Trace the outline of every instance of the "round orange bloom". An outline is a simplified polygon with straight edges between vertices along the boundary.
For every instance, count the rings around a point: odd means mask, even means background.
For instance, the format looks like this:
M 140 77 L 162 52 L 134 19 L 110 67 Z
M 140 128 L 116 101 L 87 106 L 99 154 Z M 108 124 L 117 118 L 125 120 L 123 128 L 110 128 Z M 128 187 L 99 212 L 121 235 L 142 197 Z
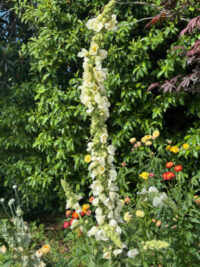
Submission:
M 79 218 L 79 214 L 74 211 L 72 214 L 72 218 L 74 219 L 78 219 Z
M 71 210 L 67 210 L 65 214 L 67 218 L 68 216 L 69 218 L 70 213 L 71 215 Z
M 162 224 L 162 222 L 158 220 L 156 223 L 156 227 L 160 227 Z
M 127 195 L 124 199 L 124 201 L 127 205 L 128 204 L 132 201 L 131 200 Z
M 176 165 L 174 168 L 175 171 L 178 172 L 182 171 L 183 167 L 180 165 Z
M 44 245 L 43 245 L 41 249 L 41 252 L 44 254 L 50 253 L 49 252 L 51 249 L 50 245 L 46 245 L 48 244 Z
M 94 197 L 92 195 L 89 199 L 89 202 L 92 203 L 94 199 Z
M 174 163 L 172 162 L 167 162 L 166 164 L 166 168 L 170 168 L 173 167 Z

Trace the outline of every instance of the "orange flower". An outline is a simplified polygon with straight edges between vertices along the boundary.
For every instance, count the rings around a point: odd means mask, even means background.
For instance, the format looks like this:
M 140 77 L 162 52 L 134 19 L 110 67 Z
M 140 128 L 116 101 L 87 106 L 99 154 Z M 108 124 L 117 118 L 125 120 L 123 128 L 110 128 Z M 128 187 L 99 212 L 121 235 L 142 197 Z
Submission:
M 89 202 L 92 203 L 94 199 L 94 197 L 92 195 L 89 199 Z
M 71 215 L 71 210 L 67 210 L 65 214 L 67 218 L 68 216 L 69 218 L 70 213 Z
M 48 244 L 44 245 L 43 245 L 41 249 L 41 252 L 44 254 L 50 253 L 49 252 L 51 249 L 50 245 L 46 245 Z
M 74 219 L 78 219 L 79 218 L 79 214 L 74 211 L 72 214 L 72 218 Z
M 178 172 L 182 171 L 183 167 L 180 165 L 176 165 L 174 168 L 175 171 Z
M 170 168 L 173 167 L 174 163 L 172 162 L 167 162 L 166 164 L 166 168 Z
M 131 200 L 127 195 L 124 200 L 125 203 L 128 204 L 132 201 Z

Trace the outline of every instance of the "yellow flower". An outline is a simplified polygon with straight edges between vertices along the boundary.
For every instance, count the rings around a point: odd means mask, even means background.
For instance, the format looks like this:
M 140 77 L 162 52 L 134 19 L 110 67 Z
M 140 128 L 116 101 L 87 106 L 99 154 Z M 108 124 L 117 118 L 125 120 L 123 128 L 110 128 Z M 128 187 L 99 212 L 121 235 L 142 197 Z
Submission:
M 146 141 L 145 144 L 147 146 L 151 146 L 152 144 L 152 142 L 150 141 Z
M 41 249 L 41 252 L 44 254 L 50 253 L 49 252 L 51 249 L 50 245 L 43 245 Z
M 4 245 L 0 247 L 0 251 L 1 253 L 5 253 L 7 250 L 7 249 Z
M 148 180 L 149 174 L 148 172 L 143 172 L 138 176 L 145 180 Z
M 136 213 L 136 217 L 138 217 L 142 218 L 146 215 L 145 214 L 142 210 L 137 210 Z
M 153 132 L 153 137 L 157 138 L 160 134 L 161 133 L 157 130 Z
M 132 218 L 132 214 L 131 216 L 129 212 L 126 212 L 124 215 L 124 220 L 125 222 L 129 222 Z
M 86 163 L 90 163 L 92 158 L 91 155 L 86 155 L 84 159 L 84 160 Z
M 170 151 L 171 147 L 171 145 L 168 145 L 166 148 L 167 151 Z
M 141 142 L 145 143 L 147 141 L 146 136 L 145 136 L 141 138 Z
M 177 154 L 179 152 L 179 148 L 177 146 L 173 146 L 170 148 L 170 152 L 175 153 L 173 154 Z
M 153 137 L 150 135 L 146 135 L 145 138 L 146 136 L 146 140 L 149 140 Z
M 91 207 L 90 206 L 89 204 L 84 204 L 83 206 L 82 204 L 82 209 L 87 210 Z
M 186 150 L 189 149 L 189 145 L 186 143 L 185 142 L 182 146 L 182 148 Z
M 136 138 L 132 138 L 129 140 L 132 145 L 136 140 Z

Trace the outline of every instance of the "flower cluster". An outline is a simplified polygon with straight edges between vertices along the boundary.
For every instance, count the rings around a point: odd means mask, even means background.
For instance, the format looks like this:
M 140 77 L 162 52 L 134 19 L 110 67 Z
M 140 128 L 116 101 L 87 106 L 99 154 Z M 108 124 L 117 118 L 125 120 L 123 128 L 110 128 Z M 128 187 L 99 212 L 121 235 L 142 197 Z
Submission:
M 183 167 L 180 165 L 176 165 L 175 167 L 173 162 L 167 162 L 165 166 L 167 166 L 165 167 L 169 169 L 172 168 L 174 165 L 174 170 L 175 172 L 179 172 L 182 171 Z M 175 178 L 175 173 L 171 171 L 167 171 L 169 172 L 165 172 L 162 176 L 164 180 L 170 180 Z
M 166 147 L 166 150 L 171 152 L 175 154 L 179 153 L 180 149 L 178 146 L 171 146 L 169 143 Z M 181 151 L 188 150 L 190 148 L 189 144 L 185 143 L 184 143 L 181 148 L 183 150 Z
M 87 108 L 88 115 L 91 116 L 91 132 L 92 140 L 87 145 L 87 150 L 88 154 L 85 157 L 85 162 L 89 164 L 88 168 L 90 176 L 93 181 L 90 186 L 93 195 L 92 204 L 96 208 L 95 215 L 98 225 L 91 228 L 88 232 L 88 236 L 95 236 L 96 240 L 107 241 L 112 240 L 115 245 L 120 248 L 120 254 L 122 245 L 120 239 L 120 235 L 122 231 L 119 225 L 123 221 L 120 215 L 123 205 L 119 198 L 117 191 L 120 189 L 114 184 L 118 176 L 113 163 L 116 149 L 113 145 L 108 145 L 108 136 L 107 127 L 105 123 L 109 116 L 109 110 L 110 104 L 106 95 L 104 84 L 108 74 L 108 70 L 102 66 L 104 60 L 107 56 L 107 51 L 102 49 L 103 45 L 104 31 L 115 31 L 117 28 L 116 23 L 117 25 L 116 15 L 112 14 L 114 6 L 114 0 L 111 0 L 107 6 L 104 9 L 103 13 L 95 18 L 89 20 L 86 25 L 89 29 L 96 32 L 92 40 L 89 50 L 83 49 L 78 53 L 78 57 L 84 58 L 83 69 L 84 69 L 83 78 L 83 83 L 81 87 L 81 101 Z M 105 253 L 103 257 L 108 259 L 111 256 L 109 248 Z M 116 255 L 118 253 L 114 250 L 112 254 Z
M 153 132 L 152 135 L 149 134 L 142 137 L 140 141 L 137 141 L 135 137 L 133 137 L 129 140 L 132 145 L 133 143 L 134 147 L 132 150 L 133 152 L 134 148 L 136 148 L 141 147 L 143 143 L 146 146 L 151 146 L 152 144 L 152 142 L 154 139 L 155 141 L 158 136 L 159 138 L 160 132 L 157 130 Z
M 66 229 L 70 227 L 72 228 L 70 229 L 74 229 L 79 223 L 79 218 L 83 218 L 86 214 L 87 215 L 89 216 L 91 213 L 90 206 L 89 204 L 86 204 L 82 205 L 82 208 L 80 212 L 79 213 L 75 211 L 69 210 L 66 211 L 66 216 L 68 219 L 69 220 L 65 220 L 63 224 L 63 228 Z

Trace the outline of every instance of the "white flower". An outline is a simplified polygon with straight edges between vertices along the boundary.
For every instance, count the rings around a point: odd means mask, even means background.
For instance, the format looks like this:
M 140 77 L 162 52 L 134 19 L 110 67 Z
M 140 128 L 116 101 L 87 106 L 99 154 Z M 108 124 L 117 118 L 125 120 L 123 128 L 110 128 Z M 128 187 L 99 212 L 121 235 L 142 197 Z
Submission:
M 98 52 L 98 54 L 103 61 L 107 56 L 107 54 L 108 54 L 106 50 L 102 49 L 101 48 Z
M 108 30 L 112 30 L 113 31 L 117 30 L 117 28 L 116 23 L 117 25 L 116 14 L 115 16 L 113 13 L 112 18 L 109 22 L 105 23 L 105 28 Z
M 112 210 L 108 213 L 108 218 L 111 219 L 115 218 L 114 217 L 114 214 Z
M 71 225 L 71 229 L 74 229 L 79 223 L 79 221 L 77 220 L 73 220 Z
M 17 189 L 17 185 L 13 185 L 13 189 L 16 190 Z
M 95 169 L 94 169 L 91 174 L 92 175 L 90 175 L 93 180 L 98 174 L 97 170 Z
M 104 205 L 108 207 L 108 209 L 112 210 L 114 207 L 114 203 L 108 198 L 104 201 Z
M 103 230 L 98 230 L 95 235 L 96 240 L 100 240 L 107 241 L 108 239 L 106 232 Z
M 103 203 L 105 202 L 107 198 L 105 194 L 101 194 L 100 193 L 99 198 Z
M 87 150 L 88 152 L 91 151 L 94 145 L 92 142 L 89 142 L 87 145 Z
M 87 108 L 88 108 L 86 112 L 89 114 L 92 113 L 93 109 L 94 111 L 94 108 L 91 103 L 89 103 L 87 104 Z
M 98 51 L 99 47 L 98 44 L 94 43 L 92 43 L 91 46 L 90 51 L 91 55 L 96 55 Z
M 90 163 L 90 164 L 88 168 L 88 170 L 92 170 L 97 164 L 97 162 L 94 162 Z
M 137 249 L 133 249 L 129 251 L 128 250 L 127 256 L 130 258 L 135 258 L 135 256 L 139 254 L 138 250 Z
M 3 198 L 1 198 L 0 201 L 2 203 L 6 200 Z
M 113 169 L 112 168 L 109 172 L 109 176 L 111 180 L 111 181 L 115 181 L 117 177 L 117 172 Z
M 87 23 L 86 22 L 86 27 L 91 30 L 93 30 L 93 26 L 95 22 L 96 24 L 96 18 L 92 18 L 94 19 L 89 19 Z
M 90 187 L 92 188 L 94 196 L 97 196 L 104 191 L 104 189 L 100 181 L 94 181 Z
M 97 170 L 99 174 L 103 174 L 105 171 L 106 170 L 104 166 L 99 166 L 97 169 Z
M 97 70 L 95 67 L 94 69 L 94 78 L 95 78 L 97 82 L 104 82 L 105 78 L 106 79 L 107 74 L 103 69 L 101 70 Z
M 100 138 L 101 143 L 105 144 L 107 141 L 108 135 L 106 134 L 102 134 Z
M 42 261 L 40 262 L 38 267 L 46 267 L 46 264 Z
M 92 205 L 94 206 L 98 206 L 99 204 L 99 198 L 94 198 L 93 202 L 92 200 Z
M 109 223 L 110 226 L 117 227 L 118 225 L 116 220 L 112 219 L 111 219 Z
M 5 246 L 6 245 L 2 245 L 0 248 L 0 252 L 2 253 L 6 253 L 7 249 Z
M 101 225 L 103 224 L 105 220 L 105 216 L 99 215 L 97 216 L 96 217 L 97 222 L 100 226 Z
M 101 216 L 103 213 L 103 211 L 100 207 L 96 209 L 95 212 L 97 216 Z
M 92 18 L 94 19 L 90 19 L 86 24 L 86 27 L 91 30 L 98 32 L 100 32 L 103 27 L 103 23 L 98 21 L 96 18 Z
M 110 259 L 111 257 L 111 253 L 112 252 L 108 251 L 104 253 L 103 256 L 104 259 Z
M 114 157 L 111 155 L 109 155 L 107 159 L 108 164 L 112 165 L 113 163 Z
M 158 193 L 159 192 L 157 188 L 153 186 L 151 186 L 151 188 L 150 186 L 148 190 L 149 192 L 150 193 Z
M 161 198 L 157 196 L 153 198 L 152 204 L 154 207 L 158 207 L 163 205 L 163 202 Z
M 88 231 L 87 235 L 90 236 L 88 237 L 95 235 L 98 230 L 98 227 L 94 226 Z
M 109 192 L 109 196 L 112 202 L 113 200 L 113 202 L 120 197 L 119 196 L 117 193 L 113 192 Z
M 113 184 L 111 180 L 108 180 L 108 189 L 111 191 L 118 191 L 119 189 L 115 184 L 114 182 Z
M 73 206 L 73 209 L 77 210 L 75 211 L 77 212 L 81 212 L 81 207 L 79 203 L 75 203 Z
M 39 258 L 43 256 L 43 253 L 41 249 L 40 249 L 38 250 L 37 250 L 35 254 L 37 258 L 38 257 Z
M 115 257 L 122 253 L 123 250 L 121 249 L 117 249 L 113 251 L 113 253 Z
M 112 155 L 113 157 L 115 154 L 116 149 L 113 145 L 109 145 L 108 148 L 108 153 Z
M 81 58 L 86 56 L 88 52 L 86 49 L 82 48 L 82 50 L 76 55 Z
M 14 204 L 15 200 L 16 199 L 10 199 L 8 203 L 9 206 L 12 206 Z
M 122 232 L 122 230 L 118 225 L 115 230 L 116 230 L 116 232 L 120 235 Z

